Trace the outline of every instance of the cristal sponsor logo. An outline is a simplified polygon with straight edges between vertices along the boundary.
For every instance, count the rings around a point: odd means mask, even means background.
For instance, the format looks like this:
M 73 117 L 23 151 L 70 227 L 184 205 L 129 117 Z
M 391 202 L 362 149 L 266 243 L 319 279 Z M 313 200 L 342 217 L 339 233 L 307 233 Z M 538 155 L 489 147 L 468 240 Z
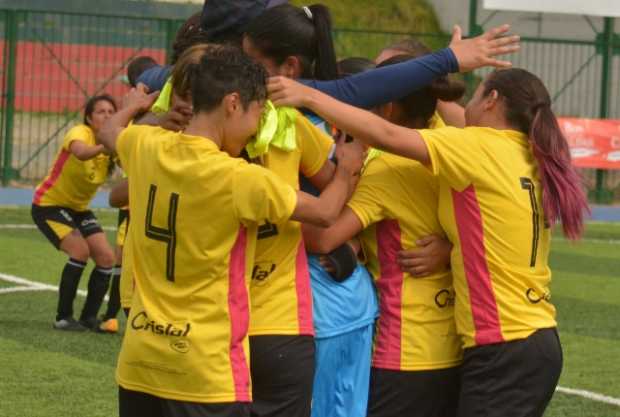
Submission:
M 268 279 L 271 274 L 275 271 L 276 267 L 275 263 L 264 262 L 266 263 L 259 263 L 255 265 L 252 271 L 252 279 L 259 282 L 263 282 Z
M 170 347 L 174 350 L 180 353 L 186 353 L 189 351 L 190 347 L 190 342 L 186 339 L 175 339 L 170 342 Z
M 143 331 L 150 332 L 157 335 L 176 337 L 187 337 L 192 326 L 188 323 L 181 329 L 170 323 L 158 323 L 154 320 L 150 320 L 146 313 L 143 311 L 135 315 L 131 322 L 132 328 L 137 331 Z
M 528 288 L 526 292 L 526 296 L 530 303 L 535 304 L 536 304 L 542 301 L 550 301 L 551 296 L 549 292 L 550 291 L 545 291 L 542 295 L 537 292 L 534 288 Z
M 450 306 L 454 306 L 455 302 L 455 294 L 454 290 L 442 289 L 436 294 L 435 298 L 435 302 L 438 307 L 443 308 Z

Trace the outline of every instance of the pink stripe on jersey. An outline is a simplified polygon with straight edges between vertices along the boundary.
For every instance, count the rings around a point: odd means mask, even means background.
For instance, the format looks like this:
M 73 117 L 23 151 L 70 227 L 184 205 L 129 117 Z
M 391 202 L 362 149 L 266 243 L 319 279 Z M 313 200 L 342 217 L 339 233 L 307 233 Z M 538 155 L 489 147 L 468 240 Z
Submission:
M 396 220 L 383 220 L 376 225 L 376 236 L 378 252 L 378 258 L 380 269 L 380 276 L 376 283 L 379 296 L 379 303 L 380 313 L 373 360 L 373 366 L 386 369 L 400 370 L 401 359 L 402 309 L 402 297 L 403 275 L 396 261 L 398 251 L 402 250 L 401 239 L 401 232 L 399 224 Z
M 228 301 L 231 326 L 230 359 L 236 395 L 236 401 L 245 402 L 251 401 L 249 393 L 250 385 L 250 373 L 243 346 L 243 343 L 247 335 L 249 323 L 249 318 L 248 295 L 245 278 L 247 234 L 246 229 L 241 225 L 237 239 L 231 251 L 229 269 L 229 288 Z
M 455 218 L 458 230 L 472 313 L 475 330 L 475 340 L 477 345 L 483 345 L 504 342 L 502 334 L 497 305 L 492 286 L 491 278 L 486 259 L 486 253 L 484 245 L 484 236 L 481 212 L 474 187 L 472 185 L 461 192 L 452 191 Z
M 303 238 L 302 238 L 297 250 L 296 263 L 296 283 L 297 301 L 298 315 L 299 335 L 314 335 L 312 297 L 308 261 Z
M 34 196 L 33 203 L 35 204 L 39 204 L 43 196 L 56 182 L 61 173 L 65 163 L 68 159 L 71 154 L 69 151 L 63 149 L 60 153 L 54 165 L 50 174 L 46 179 L 37 189 Z

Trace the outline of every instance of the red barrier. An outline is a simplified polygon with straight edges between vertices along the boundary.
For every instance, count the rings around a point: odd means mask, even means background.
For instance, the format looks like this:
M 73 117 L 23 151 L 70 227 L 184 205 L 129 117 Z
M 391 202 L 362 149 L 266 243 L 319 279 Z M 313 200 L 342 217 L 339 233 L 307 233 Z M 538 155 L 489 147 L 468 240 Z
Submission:
M 620 120 L 565 118 L 559 118 L 559 123 L 565 134 L 570 146 L 574 165 L 578 167 L 587 168 L 610 169 L 620 169 Z
M 161 49 L 143 49 L 137 52 L 136 48 L 93 45 L 52 43 L 46 44 L 35 42 L 18 42 L 17 50 L 15 97 L 15 107 L 17 111 L 36 112 L 51 112 L 74 111 L 80 109 L 87 99 L 83 90 L 90 96 L 95 94 L 105 84 L 103 91 L 119 99 L 127 91 L 127 87 L 121 82 L 120 77 L 126 74 L 125 62 L 135 55 L 151 55 L 157 62 L 164 63 L 165 51 Z M 0 42 L 0 51 L 4 50 L 4 42 Z M 1 70 L 5 70 L 3 61 Z

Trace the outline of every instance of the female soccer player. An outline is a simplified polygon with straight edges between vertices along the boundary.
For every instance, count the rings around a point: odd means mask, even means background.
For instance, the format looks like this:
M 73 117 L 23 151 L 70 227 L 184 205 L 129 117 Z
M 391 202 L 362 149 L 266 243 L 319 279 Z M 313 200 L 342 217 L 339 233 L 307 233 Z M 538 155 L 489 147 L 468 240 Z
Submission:
M 426 168 L 419 163 L 399 156 L 372 151 L 353 196 L 335 224 L 328 228 L 304 227 L 307 247 L 312 251 L 324 253 L 361 232 L 363 252 L 378 289 L 380 311 L 375 338 L 368 417 L 398 417 L 402 416 L 441 417 L 455 416 L 459 393 L 459 366 L 462 359 L 462 352 L 454 321 L 454 292 L 451 273 L 448 268 L 450 248 L 435 260 L 436 266 L 425 279 L 415 279 L 400 270 L 397 262 L 398 252 L 405 248 L 414 247 L 421 238 L 433 234 L 444 235 L 437 214 L 439 183 Z M 434 117 L 438 98 L 448 101 L 460 99 L 464 92 L 464 86 L 442 77 L 429 86 L 412 94 L 401 100 L 380 107 L 376 112 L 393 123 L 411 128 L 428 128 L 437 123 Z M 384 62 L 379 66 L 399 63 L 413 57 L 400 54 Z
M 53 327 L 59 330 L 81 331 L 98 327 L 97 314 L 107 290 L 114 263 L 114 254 L 93 212 L 88 209 L 89 204 L 100 185 L 106 181 L 110 167 L 110 160 L 96 136 L 101 127 L 116 111 L 115 101 L 108 94 L 90 98 L 85 107 L 83 123 L 70 129 L 64 139 L 63 144 L 49 174 L 36 188 L 32 206 L 32 218 L 37 227 L 54 246 L 68 255 L 69 259 L 62 272 L 59 288 L 59 299 L 56 318 Z M 78 323 L 73 317 L 73 305 L 81 275 L 90 256 L 96 264 L 89 278 L 88 294 Z
M 121 387 L 119 396 L 120 416 L 145 415 L 175 415 L 183 409 L 183 415 L 248 416 L 251 397 L 247 342 L 249 311 L 247 291 L 252 270 L 258 223 L 267 220 L 274 224 L 283 224 L 287 219 L 321 225 L 331 224 L 344 204 L 354 182 L 354 175 L 361 167 L 361 160 L 339 149 L 341 161 L 331 182 L 319 198 L 299 192 L 268 170 L 237 158 L 257 129 L 266 96 L 264 69 L 235 48 L 222 47 L 206 51 L 191 71 L 190 81 L 194 115 L 185 131 L 180 133 L 149 126 L 123 128 L 136 113 L 149 107 L 154 98 L 133 90 L 136 101 L 118 113 L 101 133 L 101 139 L 111 151 L 116 151 L 129 178 L 129 199 L 132 222 L 130 233 L 135 288 L 128 325 L 119 359 L 117 379 Z
M 255 274 L 251 287 L 252 315 L 250 326 L 250 347 L 252 352 L 253 412 L 255 416 L 292 417 L 323 416 L 326 409 L 333 408 L 330 400 L 335 396 L 345 397 L 343 405 L 348 416 L 365 416 L 364 396 L 368 390 L 368 379 L 360 386 L 358 379 L 364 376 L 357 366 L 364 366 L 364 358 L 370 354 L 363 349 L 371 344 L 372 332 L 365 329 L 376 319 L 376 302 L 371 280 L 364 268 L 358 265 L 355 255 L 348 257 L 352 266 L 340 279 L 346 279 L 346 284 L 339 285 L 324 271 L 317 259 L 311 259 L 309 266 L 299 223 L 288 222 L 284 224 L 268 225 L 260 231 L 256 254 Z M 301 8 L 286 4 L 265 11 L 247 26 L 243 42 L 244 51 L 264 65 L 270 75 L 282 75 L 293 78 L 305 77 L 326 80 L 338 78 L 338 71 L 331 34 L 331 21 L 328 9 L 320 4 Z M 334 164 L 329 161 L 333 140 L 318 126 L 325 123 L 321 120 L 310 120 L 297 112 L 296 126 L 297 150 L 288 153 L 271 147 L 260 163 L 294 186 L 306 191 L 318 193 L 334 173 Z M 325 312 L 337 312 L 337 317 L 330 317 L 332 323 L 348 327 L 351 358 L 348 366 L 341 360 L 337 368 L 329 368 L 329 378 L 315 379 L 315 309 L 321 313 L 319 319 L 325 318 Z M 340 388 L 350 380 L 350 390 Z M 313 395 L 313 384 L 319 388 L 316 393 L 325 395 Z M 319 351 L 323 360 L 330 355 Z M 329 387 L 336 387 L 336 392 L 329 392 Z M 325 279 L 336 285 L 325 285 Z M 328 334 L 323 327 L 320 336 Z M 334 354 L 342 351 L 338 347 Z
M 346 105 L 301 85 L 294 85 L 286 91 L 281 89 L 282 80 L 271 81 L 271 97 L 276 103 L 310 108 L 370 145 L 419 161 L 430 168 L 440 181 L 439 216 L 442 227 L 454 245 L 451 260 L 456 292 L 456 324 L 465 349 L 458 416 L 541 416 L 553 394 L 562 368 L 562 353 L 556 329 L 555 310 L 550 300 L 549 286 L 551 275 L 548 264 L 551 226 L 560 220 L 566 237 L 577 239 L 582 233 L 584 211 L 588 208 L 579 177 L 571 164 L 569 148 L 551 109 L 551 100 L 545 86 L 536 76 L 522 69 L 508 69 L 491 73 L 478 88 L 466 108 L 467 129 L 447 128 L 432 130 L 413 130 L 393 125 L 369 113 Z

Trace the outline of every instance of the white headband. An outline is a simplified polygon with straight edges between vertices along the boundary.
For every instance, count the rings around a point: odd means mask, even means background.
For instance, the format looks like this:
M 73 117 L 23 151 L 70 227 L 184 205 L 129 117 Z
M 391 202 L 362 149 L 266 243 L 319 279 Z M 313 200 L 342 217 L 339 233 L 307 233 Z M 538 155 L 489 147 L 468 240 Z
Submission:
M 308 18 L 308 19 L 313 20 L 313 15 L 311 11 L 308 6 L 303 6 L 302 8 Z

